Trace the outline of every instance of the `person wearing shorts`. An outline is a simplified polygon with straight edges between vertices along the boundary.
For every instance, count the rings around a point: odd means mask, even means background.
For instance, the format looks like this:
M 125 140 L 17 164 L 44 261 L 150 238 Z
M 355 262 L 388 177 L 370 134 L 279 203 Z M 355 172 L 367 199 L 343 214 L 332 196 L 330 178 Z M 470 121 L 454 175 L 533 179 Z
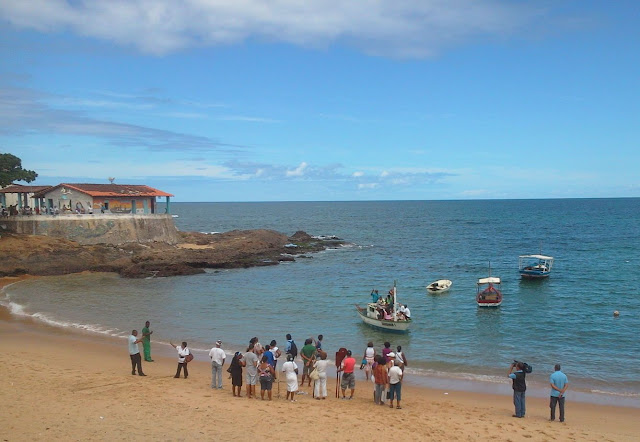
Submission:
M 401 410 L 401 392 L 403 373 L 400 367 L 396 365 L 394 365 L 389 368 L 388 373 L 389 386 L 390 396 L 390 408 L 393 408 L 393 402 L 396 398 L 396 408 Z
M 261 390 L 261 399 L 264 400 L 265 392 L 269 393 L 268 394 L 268 400 L 272 400 L 272 385 L 275 374 L 273 367 L 269 361 L 269 358 L 265 355 L 263 355 L 261 362 L 258 366 L 258 376 L 260 380 Z
M 247 398 L 255 397 L 256 393 L 256 388 L 258 373 L 257 367 L 258 363 L 258 357 L 255 353 L 253 344 L 250 344 L 247 352 L 243 355 L 243 359 L 246 370 L 245 375 L 246 373 L 246 390 Z
M 352 356 L 351 350 L 347 350 L 347 356 L 342 361 L 340 369 L 343 373 L 341 381 L 342 399 L 347 399 L 346 395 L 346 388 L 350 389 L 350 396 L 348 399 L 352 399 L 354 395 L 355 389 L 355 376 L 354 372 L 356 361 Z

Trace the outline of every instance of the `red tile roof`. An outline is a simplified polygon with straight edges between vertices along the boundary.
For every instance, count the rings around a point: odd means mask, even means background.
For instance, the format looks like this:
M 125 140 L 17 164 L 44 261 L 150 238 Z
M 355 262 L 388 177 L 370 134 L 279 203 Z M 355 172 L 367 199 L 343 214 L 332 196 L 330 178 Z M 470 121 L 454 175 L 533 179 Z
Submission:
M 173 197 L 173 195 L 145 185 L 131 185 L 109 184 L 88 184 L 62 183 L 58 185 L 50 187 L 43 191 L 39 192 L 39 196 L 44 196 L 44 194 L 61 187 L 78 191 L 89 195 L 93 197 L 121 197 L 125 196 L 138 197 Z
M 53 186 L 28 186 L 17 184 L 13 184 L 0 189 L 0 193 L 34 193 L 46 190 Z

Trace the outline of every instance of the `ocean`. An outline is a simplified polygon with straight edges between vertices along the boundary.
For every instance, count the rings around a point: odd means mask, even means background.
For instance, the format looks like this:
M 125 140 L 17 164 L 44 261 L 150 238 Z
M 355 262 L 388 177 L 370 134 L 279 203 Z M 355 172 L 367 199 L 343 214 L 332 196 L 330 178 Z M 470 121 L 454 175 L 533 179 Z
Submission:
M 244 350 L 250 338 L 257 335 L 264 345 L 274 338 L 283 348 L 286 333 L 291 333 L 300 348 L 307 337 L 324 334 L 324 347 L 330 355 L 340 347 L 348 347 L 360 358 L 370 339 L 379 350 L 385 340 L 402 347 L 409 359 L 409 380 L 434 387 L 509 392 L 508 366 L 515 359 L 526 361 L 535 368 L 528 381 L 539 396 L 548 395 L 548 377 L 555 363 L 561 363 L 570 380 L 570 394 L 582 400 L 640 407 L 640 283 L 640 198 L 627 199 L 335 202 L 171 203 L 177 227 L 182 231 L 221 232 L 236 229 L 270 228 L 291 235 L 301 229 L 312 235 L 334 235 L 347 241 L 346 245 L 275 266 L 228 270 L 213 270 L 193 276 L 131 280 L 108 274 L 70 275 L 29 280 L 5 288 L 2 302 L 15 314 L 28 315 L 53 325 L 124 337 L 134 328 L 141 329 L 146 319 L 151 321 L 155 341 L 188 341 L 190 346 L 204 351 L 220 338 L 227 351 Z M 408 334 L 390 334 L 367 327 L 359 319 L 353 304 L 369 302 L 372 288 L 385 294 L 396 281 L 399 301 L 409 305 L 414 320 Z M 556 259 L 549 279 L 535 281 L 521 280 L 518 273 L 518 255 L 542 252 Z M 498 309 L 479 309 L 475 302 L 476 280 L 487 276 L 490 262 L 492 275 L 501 277 L 504 301 Z M 437 279 L 451 279 L 454 285 L 447 293 L 429 295 L 424 286 Z

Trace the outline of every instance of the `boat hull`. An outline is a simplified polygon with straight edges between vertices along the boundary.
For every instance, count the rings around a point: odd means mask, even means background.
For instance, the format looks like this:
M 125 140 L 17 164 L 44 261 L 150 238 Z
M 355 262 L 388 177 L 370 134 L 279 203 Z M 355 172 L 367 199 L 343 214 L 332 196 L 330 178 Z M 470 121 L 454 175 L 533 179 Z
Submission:
M 498 300 L 500 301 L 493 301 L 489 302 L 485 301 L 477 301 L 477 305 L 480 307 L 490 307 L 488 308 L 494 307 L 498 307 L 501 305 L 502 301 L 502 299 Z
M 546 272 L 526 271 L 521 271 L 520 274 L 522 279 L 538 279 L 545 278 L 549 277 L 550 273 L 551 272 Z
M 453 283 L 449 280 L 438 280 L 428 285 L 426 288 L 428 292 L 434 294 L 438 293 L 442 293 L 448 291 L 452 284 Z
M 496 307 L 500 306 L 503 300 L 503 296 L 501 290 L 500 290 L 491 284 L 489 286 L 480 292 L 476 296 L 476 302 L 479 307 Z
M 382 330 L 394 332 L 407 332 L 410 325 L 412 321 L 396 321 L 382 320 L 371 318 L 367 316 L 361 312 L 360 308 L 357 308 L 358 315 L 363 322 L 368 325 L 376 328 Z

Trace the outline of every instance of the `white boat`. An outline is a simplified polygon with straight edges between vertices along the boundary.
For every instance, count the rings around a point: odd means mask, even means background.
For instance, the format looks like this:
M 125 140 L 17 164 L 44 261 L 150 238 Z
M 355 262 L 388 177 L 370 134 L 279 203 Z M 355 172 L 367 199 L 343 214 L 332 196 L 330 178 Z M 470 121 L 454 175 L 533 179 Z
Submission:
M 426 287 L 427 291 L 431 293 L 441 293 L 447 291 L 452 285 L 452 281 L 443 279 L 442 280 L 438 280 L 433 282 L 427 286 Z
M 394 281 L 394 287 L 390 290 L 391 302 L 387 304 L 383 302 L 368 302 L 366 307 L 355 306 L 360 318 L 364 323 L 376 328 L 388 331 L 403 332 L 407 331 L 412 321 L 413 320 L 404 318 L 399 308 L 401 304 L 397 303 L 397 291 Z M 387 319 L 384 318 L 384 311 L 387 310 Z
M 522 278 L 527 278 L 531 279 L 540 278 L 544 278 L 549 276 L 553 265 L 554 259 L 553 257 L 542 255 L 521 255 L 519 258 L 519 272 Z

